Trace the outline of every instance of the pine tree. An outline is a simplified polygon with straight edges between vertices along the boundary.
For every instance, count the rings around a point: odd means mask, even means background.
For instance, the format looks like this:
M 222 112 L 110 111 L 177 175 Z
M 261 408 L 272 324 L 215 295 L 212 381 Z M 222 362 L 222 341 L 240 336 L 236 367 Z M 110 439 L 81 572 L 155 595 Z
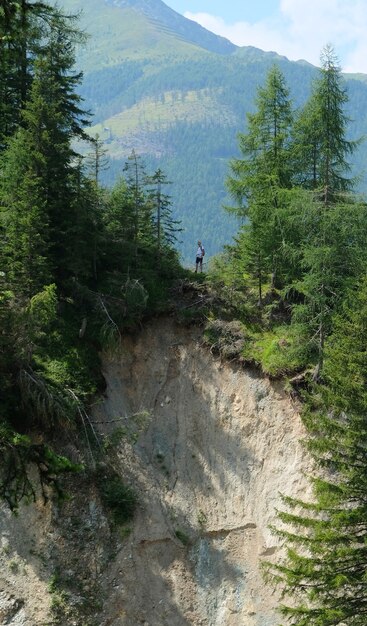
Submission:
M 358 274 L 365 258 L 363 247 L 367 225 L 364 206 L 351 193 L 354 181 L 347 176 L 350 168 L 347 159 L 356 146 L 356 142 L 348 141 L 345 136 L 348 119 L 344 112 L 347 95 L 342 85 L 341 73 L 332 49 L 329 45 L 323 52 L 320 77 L 316 80 L 311 98 L 295 126 L 293 155 L 298 163 L 298 179 L 306 189 L 311 189 L 307 212 L 303 213 L 306 226 L 304 240 L 302 244 L 302 262 L 303 276 L 296 284 L 296 288 L 304 297 L 304 302 L 294 307 L 294 317 L 297 323 L 302 320 L 308 327 L 310 341 L 317 347 L 318 363 L 315 376 L 319 376 L 322 370 L 325 339 L 330 331 L 331 316 L 335 308 L 341 300 L 346 287 Z M 357 223 L 360 233 L 355 232 Z
M 5 170 L 9 175 L 3 177 L 3 201 L 7 215 L 6 244 L 9 267 L 21 277 L 20 263 L 26 273 L 31 271 L 31 266 L 27 260 L 26 250 L 20 257 L 22 247 L 18 242 L 27 240 L 33 247 L 42 241 L 42 250 L 39 254 L 39 262 L 48 267 L 46 274 L 51 272 L 58 285 L 74 273 L 75 257 L 79 254 L 78 243 L 83 234 L 78 228 L 76 194 L 74 159 L 75 155 L 70 142 L 75 136 L 84 137 L 83 127 L 85 120 L 79 105 L 80 97 L 74 92 L 81 75 L 70 72 L 74 61 L 70 27 L 57 15 L 49 23 L 48 44 L 44 46 L 41 55 L 34 63 L 34 76 L 30 92 L 30 98 L 22 114 L 22 125 L 4 156 Z M 38 285 L 44 280 L 43 271 L 36 272 L 32 268 L 31 275 Z M 25 280 L 22 289 L 26 292 L 33 289 Z M 36 220 L 34 228 L 29 227 L 31 216 Z
M 318 197 L 326 204 L 340 200 L 340 194 L 353 190 L 354 180 L 348 177 L 350 166 L 348 159 L 358 145 L 358 141 L 351 141 L 346 138 L 346 133 L 349 120 L 345 112 L 345 106 L 348 101 L 348 97 L 342 82 L 341 70 L 332 46 L 328 45 L 323 50 L 321 54 L 321 66 L 318 78 L 314 81 L 311 97 L 299 115 L 294 125 L 293 139 L 295 163 L 294 168 L 297 181 L 306 188 L 318 191 Z
M 177 241 L 176 233 L 181 231 L 179 220 L 174 220 L 172 216 L 171 201 L 170 196 L 163 192 L 163 186 L 171 184 L 160 168 L 150 177 L 148 177 L 148 184 L 152 185 L 148 191 L 148 195 L 154 212 L 153 220 L 155 235 L 155 241 L 156 255 L 158 268 L 161 268 L 162 253 L 171 249 Z
M 366 420 L 367 402 L 367 345 L 366 341 L 367 319 L 367 282 L 365 278 L 358 290 L 351 293 L 341 314 L 334 318 L 334 333 L 326 342 L 325 350 L 324 385 L 315 389 L 304 418 L 310 434 L 309 446 L 323 472 L 322 477 L 313 478 L 314 500 L 307 503 L 290 498 L 284 499 L 291 511 L 280 513 L 280 518 L 287 526 L 287 530 L 278 531 L 287 544 L 287 559 L 277 566 L 267 564 L 267 570 L 272 573 L 271 578 L 281 584 L 286 595 L 291 597 L 292 602 L 281 607 L 282 612 L 293 626 L 362 626 L 366 625 L 367 605 L 366 573 L 367 569 L 367 462 L 367 424 Z
M 256 255 L 262 264 L 255 269 L 257 276 L 272 274 L 272 282 L 280 281 L 283 234 L 282 213 L 282 205 L 284 198 L 282 191 L 289 188 L 291 183 L 291 174 L 289 166 L 288 151 L 292 114 L 288 91 L 283 75 L 275 65 L 268 73 L 265 86 L 259 89 L 256 102 L 257 112 L 248 115 L 248 124 L 247 133 L 239 135 L 239 145 L 243 158 L 232 160 L 230 166 L 233 174 L 227 180 L 229 191 L 238 204 L 238 208 L 232 209 L 239 216 L 248 218 L 251 223 L 251 232 L 256 233 L 258 252 L 253 259 L 253 266 L 256 267 Z M 259 300 L 261 301 L 261 283 L 259 283 Z
M 5 148 L 5 139 L 11 136 L 22 122 L 21 114 L 26 105 L 33 77 L 34 63 L 42 47 L 42 42 L 49 23 L 58 12 L 54 7 L 42 2 L 29 2 L 25 0 L 2 0 L 0 5 L 0 151 Z

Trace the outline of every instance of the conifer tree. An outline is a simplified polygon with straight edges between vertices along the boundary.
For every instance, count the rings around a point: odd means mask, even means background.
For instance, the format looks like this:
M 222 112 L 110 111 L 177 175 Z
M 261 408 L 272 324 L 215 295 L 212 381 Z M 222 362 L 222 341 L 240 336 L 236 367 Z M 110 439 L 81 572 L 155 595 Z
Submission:
M 280 518 L 287 526 L 287 530 L 278 531 L 287 544 L 287 559 L 279 565 L 267 565 L 268 572 L 272 572 L 271 578 L 281 584 L 287 597 L 291 596 L 292 602 L 282 604 L 281 611 L 293 626 L 365 626 L 367 614 L 367 593 L 366 582 L 367 560 L 367 465 L 366 461 L 367 443 L 367 425 L 366 421 L 367 401 L 366 385 L 367 379 L 366 339 L 367 319 L 367 283 L 365 278 L 357 290 L 351 293 L 341 314 L 334 318 L 334 334 L 327 340 L 325 350 L 324 385 L 315 389 L 304 419 L 310 434 L 309 446 L 315 457 L 319 467 L 323 468 L 323 475 L 313 479 L 314 499 L 310 503 L 288 498 L 284 499 L 291 511 L 280 513 Z
M 342 81 L 341 70 L 337 58 L 331 45 L 326 45 L 321 54 L 321 66 L 318 77 L 314 82 L 310 99 L 300 113 L 294 125 L 293 138 L 295 162 L 294 168 L 297 181 L 306 188 L 318 191 L 318 198 L 327 204 L 340 200 L 340 194 L 354 190 L 354 180 L 348 176 L 350 169 L 348 158 L 355 150 L 359 141 L 351 141 L 346 138 L 347 126 L 350 120 L 345 112 L 345 106 L 348 101 L 348 96 Z
M 318 363 L 315 376 L 319 376 L 322 371 L 324 343 L 329 332 L 332 313 L 341 300 L 346 287 L 350 281 L 356 278 L 365 258 L 364 242 L 367 225 L 364 206 L 351 193 L 354 182 L 348 175 L 350 169 L 347 159 L 357 144 L 346 139 L 347 118 L 344 112 L 347 95 L 342 85 L 340 69 L 332 48 L 327 45 L 322 54 L 322 65 L 319 78 L 315 82 L 311 98 L 295 125 L 293 157 L 295 154 L 298 167 L 297 179 L 311 193 L 302 218 L 305 224 L 305 236 L 302 246 L 302 261 L 303 277 L 297 281 L 296 288 L 304 297 L 303 303 L 294 307 L 294 317 L 297 322 L 302 321 L 307 325 L 310 339 L 317 349 Z M 359 234 L 354 228 L 358 224 Z
M 51 281 L 52 271 L 49 256 L 49 221 L 41 171 L 43 163 L 42 154 L 36 149 L 31 136 L 21 128 L 11 142 L 6 154 L 1 183 L 1 200 L 4 232 L 3 263 L 8 284 L 16 291 L 18 298 L 22 296 L 31 297 L 46 284 Z
M 176 233 L 181 232 L 180 222 L 172 218 L 172 213 L 170 196 L 163 191 L 163 186 L 171 184 L 160 168 L 150 177 L 148 177 L 148 183 L 152 185 L 149 190 L 148 194 L 154 213 L 153 218 L 156 254 L 158 266 L 160 268 L 162 252 L 171 248 L 177 240 Z
M 33 77 L 34 63 L 42 47 L 42 42 L 49 23 L 58 12 L 54 7 L 42 2 L 30 2 L 26 0 L 17 1 L 13 0 L 2 0 L 0 6 L 0 150 L 4 148 L 6 138 L 12 135 L 22 121 L 21 114 L 27 102 Z
M 71 139 L 76 136 L 83 136 L 84 117 L 75 90 L 81 76 L 70 73 L 74 60 L 70 29 L 60 17 L 56 16 L 49 24 L 48 43 L 44 48 L 40 57 L 34 63 L 35 71 L 30 93 L 30 98 L 22 114 L 22 124 L 8 150 L 3 156 L 5 174 L 2 179 L 2 201 L 6 215 L 5 237 L 9 272 L 21 277 L 23 272 L 31 272 L 32 283 L 45 284 L 45 274 L 51 274 L 58 284 L 73 273 L 73 263 L 78 251 L 78 240 L 82 235 L 77 226 L 76 212 L 77 210 L 73 163 L 75 154 L 71 146 Z M 39 271 L 26 259 L 30 249 L 37 250 Z M 23 286 L 18 285 L 23 293 L 32 292 L 34 286 L 25 280 Z M 21 241 L 28 242 L 28 251 L 20 245 Z M 41 271 L 40 264 L 48 270 Z
M 83 157 L 75 157 L 72 171 L 69 177 L 69 183 L 71 191 L 71 212 L 73 216 L 73 245 L 70 256 L 70 270 L 72 275 L 76 277 L 79 282 L 89 284 L 91 280 L 96 285 L 102 252 L 102 247 L 105 235 L 103 227 L 103 216 L 106 206 L 106 191 L 84 174 Z
M 88 172 L 93 178 L 97 186 L 99 185 L 100 181 L 100 176 L 101 172 L 106 171 L 108 168 L 109 163 L 108 152 L 104 146 L 104 142 L 100 138 L 97 132 L 95 137 L 91 140 L 92 148 L 91 152 L 87 155 L 86 160 L 86 165 Z
M 105 239 L 104 266 L 107 271 L 118 266 L 120 271 L 127 271 L 131 266 L 134 261 L 136 252 L 136 230 L 135 217 L 136 207 L 134 199 L 128 189 L 127 183 L 125 178 L 121 176 L 107 196 L 106 206 L 103 215 L 103 221 L 105 233 Z
M 257 251 L 251 263 L 256 268 L 256 257 L 261 264 L 255 271 L 258 277 L 271 273 L 273 281 L 280 280 L 283 232 L 282 216 L 282 204 L 284 200 L 282 190 L 290 188 L 291 174 L 289 166 L 288 151 L 292 114 L 291 104 L 284 77 L 275 65 L 268 73 L 265 86 L 259 89 L 256 101 L 257 109 L 255 113 L 248 115 L 248 131 L 239 135 L 239 145 L 243 158 L 232 160 L 230 165 L 232 173 L 227 182 L 230 193 L 239 205 L 233 210 L 237 215 L 248 218 L 251 223 L 251 229 L 257 238 Z M 262 288 L 259 283 L 259 295 Z
M 147 195 L 147 184 L 148 180 L 144 165 L 139 155 L 133 150 L 124 166 L 125 177 L 127 186 L 126 190 L 128 202 L 128 206 L 133 209 L 132 220 L 133 231 L 134 259 L 135 269 L 138 265 L 138 259 L 139 247 L 142 242 L 147 243 L 152 243 L 153 236 L 152 207 Z

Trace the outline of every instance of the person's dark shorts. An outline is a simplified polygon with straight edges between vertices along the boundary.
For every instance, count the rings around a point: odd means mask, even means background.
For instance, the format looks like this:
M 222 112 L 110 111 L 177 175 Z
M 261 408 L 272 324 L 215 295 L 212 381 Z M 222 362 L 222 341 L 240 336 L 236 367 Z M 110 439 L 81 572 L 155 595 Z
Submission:
M 202 257 L 196 257 L 196 264 L 198 264 L 202 265 L 203 259 Z

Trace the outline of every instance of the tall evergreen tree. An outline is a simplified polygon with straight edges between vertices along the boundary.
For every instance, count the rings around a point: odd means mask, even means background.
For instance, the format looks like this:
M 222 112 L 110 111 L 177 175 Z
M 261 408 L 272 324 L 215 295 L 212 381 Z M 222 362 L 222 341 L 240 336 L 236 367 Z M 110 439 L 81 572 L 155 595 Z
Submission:
M 176 233 L 181 231 L 179 220 L 174 220 L 172 216 L 171 201 L 169 195 L 164 193 L 163 189 L 165 185 L 171 184 L 160 168 L 150 177 L 148 177 L 148 183 L 152 185 L 148 191 L 148 195 L 154 212 L 153 219 L 155 233 L 155 244 L 158 267 L 161 265 L 161 259 L 163 251 L 172 247 L 177 240 Z
M 239 135 L 239 145 L 243 158 L 232 160 L 230 165 L 232 173 L 227 182 L 230 193 L 238 204 L 238 208 L 233 209 L 236 214 L 247 217 L 251 224 L 251 233 L 256 233 L 257 249 L 252 264 L 255 268 L 257 263 L 261 264 L 255 270 L 258 277 L 272 272 L 273 282 L 280 280 L 283 235 L 282 212 L 283 197 L 282 190 L 290 188 L 291 178 L 288 155 L 290 131 L 292 120 L 292 109 L 284 77 L 275 65 L 268 73 L 265 86 L 259 89 L 256 101 L 257 111 L 253 114 L 248 114 L 248 124 L 247 133 Z M 261 293 L 261 283 L 259 283 L 259 293 Z
M 326 210 L 323 202 L 314 200 L 309 203 L 305 197 L 306 212 L 304 228 L 309 237 L 302 242 L 300 265 L 303 274 L 299 280 L 294 281 L 293 286 L 303 297 L 303 302 L 293 305 L 293 320 L 304 325 L 306 336 L 317 357 L 317 366 L 314 374 L 316 378 L 321 375 L 325 341 L 332 328 L 332 314 L 340 307 L 345 293 L 361 275 L 364 270 L 367 258 L 366 254 L 367 234 L 367 214 L 366 205 L 356 199 L 335 204 L 330 204 Z
M 97 133 L 96 136 L 91 140 L 92 148 L 91 152 L 86 156 L 86 164 L 88 172 L 93 178 L 97 186 L 99 185 L 100 181 L 100 176 L 101 172 L 106 171 L 108 168 L 109 163 L 108 152 L 104 146 L 104 142 L 100 138 Z
M 139 247 L 141 242 L 152 242 L 153 235 L 152 212 L 152 208 L 147 196 L 147 176 L 144 165 L 139 155 L 133 150 L 124 166 L 125 177 L 127 186 L 126 190 L 128 201 L 128 205 L 133 208 L 133 232 L 134 258 L 135 256 L 134 264 L 136 269 L 138 263 L 138 259 Z
M 364 246 L 366 227 L 364 206 L 351 195 L 353 180 L 347 175 L 350 169 L 347 159 L 357 144 L 346 139 L 347 118 L 344 112 L 347 95 L 342 85 L 340 69 L 332 48 L 327 45 L 322 54 L 322 65 L 319 78 L 315 82 L 311 98 L 295 125 L 293 154 L 298 167 L 297 177 L 303 186 L 311 190 L 307 212 L 304 216 L 306 227 L 305 236 L 302 246 L 302 261 L 303 277 L 297 283 L 297 290 L 304 295 L 304 303 L 293 308 L 297 324 L 301 319 L 306 323 L 312 342 L 317 345 L 318 359 L 317 376 L 322 370 L 325 339 L 330 331 L 331 315 L 343 295 L 346 284 L 357 275 L 365 259 Z M 358 235 L 355 228 L 357 224 L 360 230 Z
M 105 233 L 104 250 L 104 266 L 106 271 L 114 270 L 118 267 L 120 272 L 127 272 L 135 261 L 136 249 L 136 232 L 135 215 L 136 207 L 133 196 L 129 193 L 127 183 L 123 176 L 116 183 L 107 196 L 105 209 L 102 216 Z
M 366 420 L 367 402 L 366 384 L 367 380 L 366 338 L 367 320 L 367 282 L 365 278 L 356 292 L 352 293 L 341 314 L 334 319 L 334 334 L 326 341 L 325 356 L 324 386 L 315 389 L 305 419 L 310 435 L 309 446 L 323 472 L 323 477 L 313 478 L 314 500 L 307 503 L 290 498 L 285 499 L 292 512 L 281 512 L 280 517 L 289 529 L 278 531 L 287 544 L 287 559 L 279 565 L 267 565 L 268 571 L 272 571 L 272 579 L 280 583 L 292 601 L 281 606 L 282 612 L 293 626 L 365 626 L 367 613 L 367 588 L 366 583 L 367 561 L 367 466 L 366 462 L 367 440 L 367 424 Z
M 76 195 L 74 182 L 75 172 L 73 165 L 75 154 L 71 146 L 71 140 L 76 136 L 83 136 L 84 117 L 79 105 L 80 98 L 74 93 L 81 76 L 71 73 L 74 57 L 70 29 L 60 17 L 56 16 L 49 22 L 48 45 L 44 47 L 41 55 L 35 62 L 35 72 L 30 93 L 30 98 L 22 114 L 23 122 L 8 150 L 3 156 L 5 174 L 2 179 L 2 202 L 7 218 L 5 231 L 8 266 L 13 274 L 18 269 L 17 275 L 21 276 L 19 262 L 25 272 L 31 271 L 26 252 L 20 257 L 22 247 L 18 241 L 28 241 L 32 249 L 42 240 L 42 253 L 38 254 L 39 261 L 45 264 L 58 283 L 73 273 L 73 262 L 78 252 L 78 240 L 82 235 L 77 226 L 76 213 L 79 209 L 76 204 Z M 45 281 L 41 271 L 31 273 L 33 282 Z M 22 289 L 26 292 L 30 290 L 25 282 Z M 34 218 L 36 225 L 30 228 Z
M 0 150 L 4 148 L 6 138 L 12 135 L 22 121 L 21 114 L 27 102 L 32 81 L 35 60 L 41 50 L 49 22 L 58 12 L 54 7 L 42 2 L 30 2 L 26 0 L 2 0 L 0 6 Z
M 347 126 L 350 120 L 345 112 L 345 106 L 348 101 L 348 96 L 342 81 L 341 70 L 332 46 L 326 45 L 321 54 L 321 66 L 318 78 L 314 81 L 311 97 L 299 115 L 294 125 L 293 138 L 295 162 L 294 166 L 297 182 L 301 182 L 304 187 L 318 191 L 319 198 L 326 204 L 337 201 L 341 193 L 353 190 L 354 182 L 348 175 L 350 168 L 348 157 L 353 154 L 358 142 L 348 140 L 346 136 Z
M 44 192 L 44 188 L 41 172 L 43 164 L 42 154 L 35 146 L 31 136 L 23 130 L 19 130 L 12 140 L 8 149 L 2 174 L 1 186 L 2 224 L 4 229 L 3 264 L 8 284 L 16 291 L 18 297 L 25 296 L 30 297 L 51 281 L 52 271 L 49 256 L 50 239 L 49 234 L 49 220 Z

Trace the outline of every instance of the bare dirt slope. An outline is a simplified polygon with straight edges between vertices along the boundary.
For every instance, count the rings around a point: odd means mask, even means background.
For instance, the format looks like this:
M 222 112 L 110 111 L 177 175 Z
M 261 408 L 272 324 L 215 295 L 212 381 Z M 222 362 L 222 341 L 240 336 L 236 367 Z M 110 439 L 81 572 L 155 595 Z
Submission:
M 304 435 L 298 414 L 283 390 L 257 374 L 217 359 L 202 345 L 199 331 L 178 328 L 171 320 L 152 322 L 138 337 L 125 339 L 122 356 L 105 360 L 105 374 L 108 384 L 106 399 L 98 409 L 98 420 L 105 421 L 116 418 L 122 410 L 128 415 L 149 411 L 148 425 L 132 450 L 125 445 L 119 452 L 121 471 L 128 474 L 140 493 L 141 502 L 132 533 L 116 564 L 123 572 L 116 601 L 121 610 L 120 621 L 110 622 L 116 625 L 182 626 L 186 625 L 225 626 L 271 626 L 277 622 L 273 611 L 278 599 L 264 584 L 259 568 L 260 558 L 275 554 L 278 546 L 267 525 L 274 521 L 274 509 L 281 506 L 279 492 L 304 496 L 305 482 L 302 473 L 307 462 L 299 440 Z
M 1 549 L 0 554 L 0 624 L 31 626 L 58 624 L 70 626 L 274 626 L 279 622 L 275 612 L 278 596 L 265 585 L 260 572 L 261 558 L 277 558 L 279 547 L 268 525 L 275 520 L 275 507 L 281 507 L 279 493 L 304 496 L 307 488 L 303 474 L 309 463 L 299 441 L 304 434 L 297 411 L 279 385 L 272 384 L 257 373 L 220 360 L 203 347 L 199 330 L 179 327 L 170 319 L 152 321 L 137 336 L 124 338 L 121 353 L 104 358 L 104 373 L 107 383 L 106 396 L 93 407 L 93 419 L 105 443 L 112 442 L 111 453 L 115 469 L 138 492 L 139 506 L 130 533 L 114 529 L 108 520 L 97 493 L 86 477 L 69 486 L 74 497 L 61 507 L 33 505 L 22 510 L 20 517 L 15 520 L 4 511 L 0 512 Z

